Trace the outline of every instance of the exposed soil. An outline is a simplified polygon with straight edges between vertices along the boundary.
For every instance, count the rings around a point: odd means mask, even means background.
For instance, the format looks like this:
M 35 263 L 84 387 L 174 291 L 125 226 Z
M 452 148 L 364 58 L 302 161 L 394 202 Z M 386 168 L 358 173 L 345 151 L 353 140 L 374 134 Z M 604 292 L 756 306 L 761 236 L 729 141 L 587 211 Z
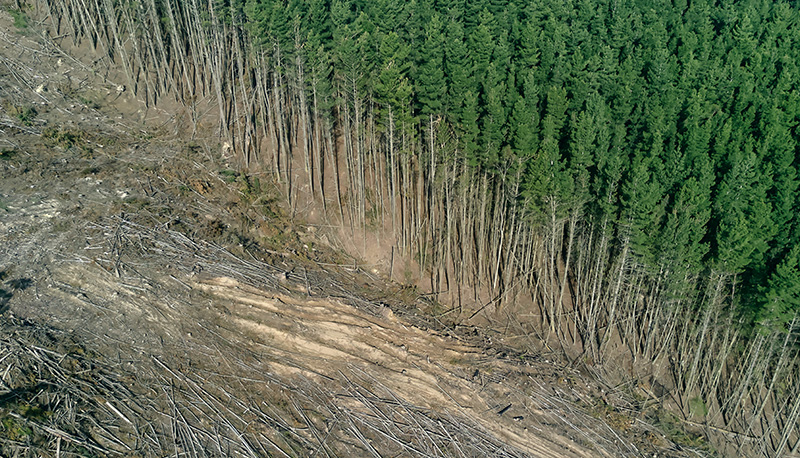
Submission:
M 328 245 L 319 227 L 300 223 L 281 208 L 282 199 L 266 177 L 246 176 L 226 167 L 219 147 L 211 140 L 191 142 L 176 135 L 169 113 L 151 116 L 118 82 L 110 81 L 58 49 L 31 24 L 21 29 L 7 9 L 0 11 L 0 367 L 0 456 L 207 456 L 531 456 L 554 457 L 633 456 L 695 456 L 693 437 L 684 435 L 680 447 L 655 427 L 658 399 L 633 399 L 631 387 L 608 387 L 585 371 L 563 365 L 552 355 L 518 353 L 503 344 L 503 336 L 482 328 L 456 326 L 433 318 L 438 306 L 409 288 L 385 280 Z

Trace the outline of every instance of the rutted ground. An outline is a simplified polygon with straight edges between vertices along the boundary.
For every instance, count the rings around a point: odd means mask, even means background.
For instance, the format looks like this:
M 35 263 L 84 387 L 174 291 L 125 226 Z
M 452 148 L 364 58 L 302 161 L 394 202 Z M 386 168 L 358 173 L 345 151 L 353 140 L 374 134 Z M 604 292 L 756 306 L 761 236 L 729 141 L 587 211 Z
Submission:
M 656 453 L 681 457 L 681 451 L 645 422 L 620 393 L 544 355 L 515 354 L 489 331 L 443 324 L 429 314 L 435 304 L 358 268 L 326 244 L 318 232 L 283 215 L 267 185 L 227 169 L 212 143 L 190 143 L 124 117 L 136 108 L 118 84 L 95 75 L 34 34 L 13 29 L 11 18 L 0 10 L 0 33 L 6 44 L 0 52 L 0 137 L 0 325 L 0 453 L 50 456 L 87 451 L 97 455 L 284 456 L 637 456 Z

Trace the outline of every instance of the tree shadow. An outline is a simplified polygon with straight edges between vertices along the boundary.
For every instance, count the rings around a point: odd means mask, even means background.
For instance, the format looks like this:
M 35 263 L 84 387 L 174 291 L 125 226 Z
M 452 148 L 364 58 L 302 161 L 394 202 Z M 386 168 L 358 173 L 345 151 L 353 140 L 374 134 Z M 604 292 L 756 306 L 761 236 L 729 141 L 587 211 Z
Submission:
M 28 278 L 21 278 L 17 279 L 11 280 L 6 283 L 11 289 L 21 291 L 26 289 L 30 287 L 33 283 L 32 279 Z
M 13 295 L 12 293 L 4 289 L 0 288 L 0 315 L 7 311 L 9 307 L 8 303 L 10 299 Z
M 21 278 L 6 280 L 11 274 L 11 268 L 0 270 L 0 282 L 5 280 L 5 288 L 0 288 L 0 315 L 9 309 L 9 302 L 13 295 L 13 291 L 22 291 L 33 285 L 33 280 L 29 278 Z

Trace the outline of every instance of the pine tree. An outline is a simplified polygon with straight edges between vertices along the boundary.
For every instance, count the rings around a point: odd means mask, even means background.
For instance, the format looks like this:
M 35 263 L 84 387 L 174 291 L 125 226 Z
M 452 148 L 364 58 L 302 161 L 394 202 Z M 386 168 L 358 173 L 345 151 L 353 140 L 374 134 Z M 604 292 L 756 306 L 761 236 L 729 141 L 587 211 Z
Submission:
M 723 272 L 734 274 L 741 273 L 749 264 L 756 268 L 762 261 L 775 230 L 771 217 L 771 205 L 767 199 L 766 191 L 770 186 L 770 177 L 759 170 L 760 165 L 756 156 L 752 151 L 752 145 L 749 141 L 741 150 L 735 147 L 728 159 L 731 164 L 730 168 L 719 187 L 714 200 L 714 211 L 717 222 L 715 267 Z
M 451 21 L 446 24 L 445 55 L 445 75 L 447 83 L 448 92 L 445 103 L 445 109 L 449 116 L 453 125 L 463 124 L 463 112 L 466 101 L 466 95 L 469 91 L 474 97 L 478 97 L 478 89 L 472 71 L 472 67 L 464 64 L 470 60 L 464 40 L 464 31 L 462 23 Z M 470 108 L 477 113 L 477 107 Z
M 764 292 L 764 301 L 757 319 L 760 326 L 784 333 L 788 331 L 788 326 L 800 313 L 800 245 L 795 245 L 777 267 L 774 273 L 770 276 L 768 285 Z
M 798 191 L 800 183 L 795 166 L 797 143 L 791 133 L 789 117 L 779 107 L 774 107 L 763 117 L 761 129 L 764 137 L 759 146 L 761 156 L 772 165 L 774 186 L 769 192 L 769 199 L 774 205 L 772 216 L 775 227 L 775 240 L 771 251 L 772 257 L 779 257 L 792 247 L 791 238 L 797 222 Z
M 445 43 L 441 18 L 438 14 L 435 14 L 425 28 L 425 39 L 420 52 L 420 62 L 416 68 L 415 77 L 417 99 L 420 105 L 420 112 L 426 115 L 438 115 L 442 113 L 444 100 L 447 93 L 447 89 L 444 72 L 444 49 Z
M 406 108 L 412 92 L 410 83 L 407 76 L 410 65 L 408 59 L 410 51 L 395 32 L 390 32 L 382 37 L 378 54 L 379 64 L 375 92 L 379 103 L 392 108 L 396 111 Z
M 569 177 L 565 170 L 565 165 L 560 152 L 561 130 L 565 123 L 566 99 L 566 92 L 562 87 L 552 86 L 547 94 L 546 113 L 541 125 L 541 141 L 533 158 L 527 162 L 527 166 L 523 183 L 523 196 L 528 200 L 531 213 L 536 219 L 552 213 L 554 204 L 556 216 L 563 216 L 563 203 L 567 200 L 565 196 L 570 188 Z
M 528 69 L 521 72 L 520 77 L 522 83 L 522 93 L 514 104 L 511 116 L 511 143 L 518 158 L 524 163 L 531 157 L 538 148 L 539 116 L 540 109 L 539 105 L 540 89 L 535 80 L 533 70 Z
M 620 227 L 619 232 L 623 244 L 630 243 L 634 253 L 639 256 L 645 267 L 652 268 L 658 266 L 656 245 L 657 241 L 657 235 L 661 229 L 666 204 L 664 190 L 658 179 L 657 165 L 658 155 L 652 152 L 638 151 L 632 161 L 628 176 L 622 186 L 621 204 L 623 208 L 621 218 L 619 222 Z M 656 135 L 656 143 L 660 141 L 660 137 Z M 658 144 L 653 146 L 658 149 Z
M 494 46 L 495 37 L 492 32 L 495 27 L 494 17 L 488 10 L 484 9 L 479 16 L 479 23 L 467 37 L 467 49 L 472 60 L 472 66 L 473 72 L 477 81 L 484 81 L 494 52 Z
M 481 128 L 482 138 L 480 166 L 489 170 L 495 168 L 498 164 L 500 152 L 506 143 L 507 117 L 505 104 L 506 100 L 506 90 L 505 83 L 497 73 L 493 62 L 487 70 L 484 82 L 489 84 L 484 85 L 484 98 L 485 112 L 482 118 L 482 124 Z

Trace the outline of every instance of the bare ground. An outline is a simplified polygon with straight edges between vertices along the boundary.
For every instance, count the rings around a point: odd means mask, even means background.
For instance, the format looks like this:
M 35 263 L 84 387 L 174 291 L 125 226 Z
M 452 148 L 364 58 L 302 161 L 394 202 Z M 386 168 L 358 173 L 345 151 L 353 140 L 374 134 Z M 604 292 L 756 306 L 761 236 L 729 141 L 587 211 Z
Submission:
M 435 306 L 411 289 L 381 279 L 327 245 L 320 229 L 286 217 L 268 180 L 228 171 L 214 142 L 191 142 L 174 135 L 169 112 L 152 115 L 121 87 L 63 52 L 36 31 L 35 23 L 21 29 L 6 10 L 0 10 L 0 381 L 0 456 L 459 456 L 591 457 L 596 456 L 695 456 L 704 452 L 674 443 L 657 427 L 647 399 L 633 399 L 627 387 L 610 387 L 588 374 L 562 364 L 552 355 L 521 353 L 502 344 L 502 337 L 488 330 L 443 323 L 434 317 Z

